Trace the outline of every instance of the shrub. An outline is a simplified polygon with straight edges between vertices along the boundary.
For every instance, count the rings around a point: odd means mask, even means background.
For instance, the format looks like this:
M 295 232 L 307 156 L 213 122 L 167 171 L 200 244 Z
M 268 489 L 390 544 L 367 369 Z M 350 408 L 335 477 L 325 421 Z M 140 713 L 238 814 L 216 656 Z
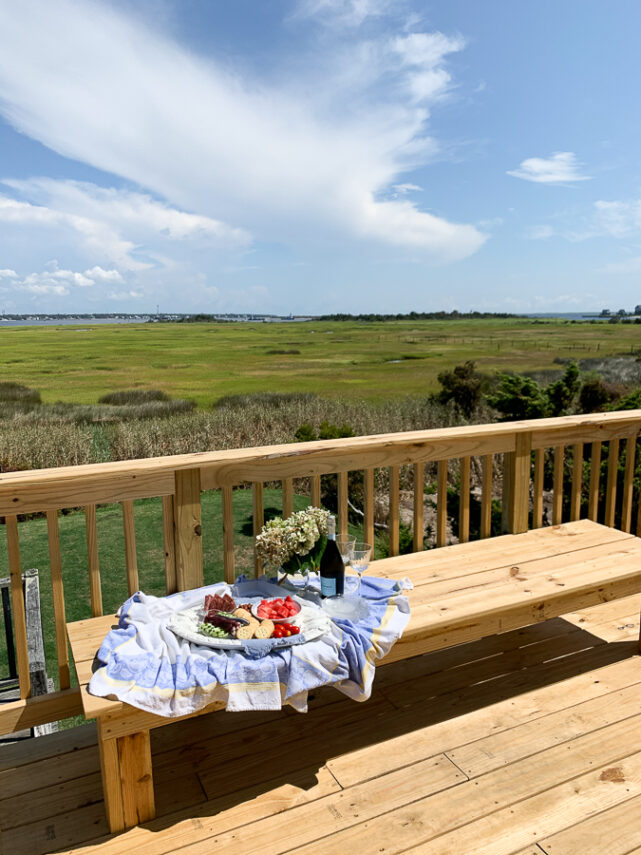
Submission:
M 562 377 L 548 385 L 545 390 L 549 406 L 549 414 L 553 416 L 558 416 L 565 415 L 571 410 L 580 388 L 579 369 L 576 362 L 571 362 L 567 367 Z
M 298 427 L 295 433 L 295 437 L 296 441 L 301 442 L 313 441 L 317 439 L 317 435 L 312 426 L 308 423 L 304 423 Z
M 351 426 L 345 423 L 339 427 L 326 421 L 320 423 L 319 434 L 319 439 L 332 439 L 353 437 L 355 435 Z
M 39 392 L 35 390 L 13 381 L 2 381 L 0 384 L 0 402 L 15 402 L 25 404 L 41 404 L 41 397 Z
M 154 401 L 161 401 L 166 402 L 171 399 L 166 393 L 160 390 L 150 389 L 151 390 L 132 389 L 134 390 L 123 390 L 106 394 L 99 398 L 99 403 L 117 406 L 129 405 L 144 404 Z
M 468 420 L 480 404 L 482 395 L 483 378 L 475 369 L 475 362 L 467 360 L 464 364 L 456 366 L 452 371 L 441 372 L 437 378 L 442 387 L 437 400 L 446 405 L 450 400 L 454 402 Z
M 488 403 L 502 414 L 504 420 L 514 420 L 540 418 L 546 416 L 548 412 L 548 398 L 537 382 L 530 378 L 521 375 L 504 373 L 499 375 L 499 380 L 495 394 L 487 397 Z
M 603 380 L 597 376 L 584 381 L 579 394 L 578 405 L 580 412 L 585 413 L 601 412 L 607 409 L 620 397 L 620 393 L 616 386 Z

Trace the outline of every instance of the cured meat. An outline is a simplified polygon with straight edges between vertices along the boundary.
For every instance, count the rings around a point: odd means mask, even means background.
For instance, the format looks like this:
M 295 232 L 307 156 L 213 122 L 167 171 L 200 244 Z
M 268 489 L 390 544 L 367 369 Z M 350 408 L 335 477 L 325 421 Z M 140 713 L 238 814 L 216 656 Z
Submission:
M 236 609 L 236 603 L 230 595 L 226 594 L 222 596 L 217 594 L 215 595 L 206 595 L 205 600 L 204 609 L 206 618 L 212 613 L 217 611 L 232 612 Z

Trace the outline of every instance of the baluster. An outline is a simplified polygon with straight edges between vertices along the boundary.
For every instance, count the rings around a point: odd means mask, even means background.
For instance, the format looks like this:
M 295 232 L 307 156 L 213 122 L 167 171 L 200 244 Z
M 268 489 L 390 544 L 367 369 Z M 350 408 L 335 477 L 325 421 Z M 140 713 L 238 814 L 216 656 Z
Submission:
M 293 479 L 288 478 L 282 480 L 282 508 L 283 518 L 285 519 L 292 515 L 293 511 Z
M 134 507 L 132 500 L 122 500 L 122 507 L 125 545 L 125 554 L 128 590 L 130 596 L 139 590 L 139 581 L 137 559 L 135 533 Z
M 578 443 L 573 446 L 573 455 L 572 478 L 571 495 L 570 518 L 572 522 L 580 519 L 581 511 L 582 480 L 583 470 L 583 452 L 584 450 L 583 443 Z
M 363 529 L 364 535 L 364 541 L 374 546 L 374 469 L 367 469 L 364 473 L 364 525 Z
M 541 528 L 543 524 L 543 496 L 544 474 L 544 459 L 545 453 L 544 449 L 536 449 L 534 457 L 534 471 L 533 494 L 533 528 Z
M 482 460 L 482 488 L 481 515 L 480 536 L 484 539 L 491 536 L 492 516 L 492 494 L 493 472 L 493 455 L 485 455 Z
M 321 507 L 321 479 L 319 475 L 311 477 L 311 505 L 317 507 Z
M 17 519 L 16 515 L 6 516 L 5 521 L 11 584 L 12 606 L 17 658 L 20 693 L 21 700 L 31 696 L 31 690 L 24 595 L 22 581 L 22 577 Z
M 629 436 L 626 441 L 626 461 L 623 494 L 621 529 L 626 532 L 630 532 L 631 526 L 633 495 L 633 489 L 636 449 L 636 436 Z
M 439 460 L 437 468 L 437 521 L 436 542 L 437 548 L 446 545 L 447 523 L 447 460 Z
M 338 475 L 338 488 L 337 492 L 338 512 L 338 529 L 337 536 L 340 538 L 346 538 L 348 534 L 348 472 L 340 472 Z
M 501 529 L 503 533 L 508 533 L 512 531 L 512 523 L 511 518 L 512 510 L 512 492 L 514 485 L 514 452 L 503 452 L 502 469 L 501 498 Z
M 254 482 L 252 485 L 253 501 L 253 530 L 254 538 L 260 533 L 264 524 L 264 486 L 262 482 Z M 262 561 L 254 548 L 254 566 L 255 576 L 258 577 L 262 571 Z
M 557 446 L 554 450 L 553 496 L 553 509 L 552 520 L 554 526 L 562 523 L 563 499 L 564 450 L 564 446 Z
M 223 556 L 224 578 L 227 583 L 232 584 L 235 580 L 234 534 L 233 517 L 233 488 L 225 485 L 222 490 L 223 524 Z
M 166 594 L 172 594 L 178 592 L 176 566 L 176 557 L 174 503 L 174 495 L 162 496 L 163 530 L 164 553 L 165 559 L 165 570 Z
M 416 552 L 423 550 L 424 532 L 424 462 L 416 462 L 414 466 L 413 529 L 413 551 Z
M 202 587 L 204 583 L 203 577 L 202 528 L 201 505 L 200 474 L 199 468 L 175 471 L 175 492 L 174 505 L 175 527 L 176 571 L 177 588 L 181 591 Z
M 599 440 L 598 442 L 592 442 L 591 449 L 590 478 L 589 491 L 588 518 L 594 521 L 598 521 L 599 499 L 600 471 L 602 444 Z
M 464 543 L 469 540 L 470 504 L 470 457 L 465 457 L 460 459 L 460 482 L 459 505 L 459 542 Z
M 92 504 L 85 507 L 86 538 L 90 581 L 90 593 L 92 613 L 94 617 L 103 615 L 101 585 L 98 548 L 96 512 L 96 505 Z
M 615 519 L 617 484 L 619 449 L 620 442 L 618 438 L 609 441 L 607 481 L 606 486 L 605 526 L 614 527 Z
M 389 478 L 390 482 L 389 491 L 389 512 L 388 521 L 389 541 L 390 555 L 395 556 L 399 554 L 399 466 L 392 466 L 389 471 Z
M 46 512 L 48 535 L 48 541 L 54 617 L 60 690 L 70 688 L 70 676 L 66 629 L 66 620 L 64 596 L 60 542 L 57 510 L 51 510 Z

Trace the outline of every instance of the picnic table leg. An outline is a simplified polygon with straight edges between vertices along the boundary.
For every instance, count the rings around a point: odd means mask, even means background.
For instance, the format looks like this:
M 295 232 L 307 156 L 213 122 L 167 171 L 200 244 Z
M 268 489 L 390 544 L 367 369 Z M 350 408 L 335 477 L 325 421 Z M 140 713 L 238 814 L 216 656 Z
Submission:
M 149 730 L 141 731 L 133 734 L 115 738 L 102 738 L 100 720 L 98 724 L 102 779 L 106 813 L 111 833 L 115 833 L 139 824 L 155 817 L 155 807 Z
M 120 783 L 120 765 L 116 738 L 102 738 L 102 722 L 98 718 L 97 722 L 103 792 L 105 811 L 110 831 L 115 834 L 125 829 L 123 812 L 122 795 Z

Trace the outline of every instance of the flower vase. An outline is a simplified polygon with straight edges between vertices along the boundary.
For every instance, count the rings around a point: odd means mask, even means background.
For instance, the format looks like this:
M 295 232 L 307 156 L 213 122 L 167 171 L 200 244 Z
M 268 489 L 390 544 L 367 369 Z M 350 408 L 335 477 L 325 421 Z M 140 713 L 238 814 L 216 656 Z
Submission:
M 309 576 L 311 569 L 310 565 L 305 565 L 298 569 L 296 573 L 289 573 L 284 571 L 281 567 L 277 568 L 277 584 L 289 591 L 301 594 L 305 592 L 309 585 Z

